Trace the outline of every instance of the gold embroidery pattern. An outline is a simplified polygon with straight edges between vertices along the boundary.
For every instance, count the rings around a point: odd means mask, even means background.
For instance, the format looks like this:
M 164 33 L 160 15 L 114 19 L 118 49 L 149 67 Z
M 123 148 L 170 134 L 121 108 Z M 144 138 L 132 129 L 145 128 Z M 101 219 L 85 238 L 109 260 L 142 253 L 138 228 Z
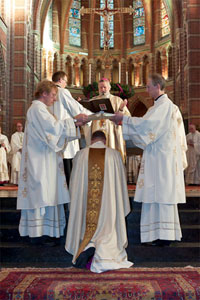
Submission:
M 140 181 L 138 183 L 139 188 L 141 189 L 144 185 L 144 179 L 140 179 Z
M 22 195 L 25 199 L 27 196 L 27 189 L 25 187 L 24 190 L 22 191 Z
M 48 141 L 51 141 L 52 139 L 52 134 L 51 136 L 50 134 L 46 137 Z
M 64 174 L 64 169 L 63 162 L 60 162 L 58 165 L 59 168 L 61 173 Z
M 151 141 L 154 141 L 156 136 L 155 134 L 151 133 L 149 133 L 149 137 Z
M 180 118 L 177 119 L 177 120 L 179 127 L 182 122 L 182 119 Z
M 141 162 L 140 170 L 140 174 L 144 174 L 144 161 Z
M 104 168 L 105 152 L 105 148 L 99 149 L 92 148 L 89 150 L 88 171 L 88 193 L 87 204 L 86 223 L 86 227 L 84 237 L 74 260 L 76 260 L 79 255 L 85 248 L 92 238 L 96 230 L 98 222 L 100 211 L 104 180 Z
M 22 176 L 25 183 L 26 181 L 27 183 L 27 168 L 24 168 L 24 172 Z

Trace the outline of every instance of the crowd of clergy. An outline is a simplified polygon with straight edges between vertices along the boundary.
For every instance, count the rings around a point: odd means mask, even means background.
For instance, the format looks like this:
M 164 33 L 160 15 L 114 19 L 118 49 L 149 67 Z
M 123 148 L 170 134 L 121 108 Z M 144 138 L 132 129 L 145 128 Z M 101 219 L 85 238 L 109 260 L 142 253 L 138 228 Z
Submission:
M 0 126 L 0 184 L 1 186 L 5 184 L 10 183 L 16 185 L 18 185 L 19 175 L 20 170 L 21 156 L 23 144 L 23 138 L 24 136 L 23 127 L 22 123 L 18 122 L 16 125 L 16 130 L 17 131 L 12 134 L 10 142 L 9 141 L 7 136 L 1 133 L 2 129 Z
M 66 224 L 64 204 L 68 203 L 70 210 L 65 248 L 73 257 L 72 263 L 79 267 L 87 267 L 93 272 L 101 273 L 107 270 L 123 268 L 128 268 L 134 264 L 128 261 L 127 255 L 125 250 L 128 243 L 126 231 L 125 218 L 131 210 L 128 195 L 127 182 L 136 183 L 136 189 L 134 201 L 142 203 L 140 229 L 141 243 L 155 242 L 156 246 L 176 240 L 180 241 L 182 237 L 178 213 L 178 203 L 185 203 L 185 185 L 200 185 L 200 134 L 192 123 L 189 127 L 189 133 L 186 137 L 182 116 L 179 109 L 168 97 L 164 92 L 165 82 L 161 75 L 155 74 L 149 77 L 147 88 L 149 94 L 154 100 L 154 104 L 142 118 L 132 117 L 127 107 L 127 100 L 123 100 L 110 94 L 111 85 L 108 79 L 104 78 L 99 81 L 99 95 L 93 99 L 104 98 L 109 98 L 115 114 L 110 118 L 88 121 L 93 113 L 81 105 L 81 101 L 76 101 L 66 88 L 67 76 L 62 70 L 53 74 L 52 81 L 44 80 L 38 84 L 35 94 L 35 99 L 27 112 L 25 134 L 21 122 L 16 123 L 16 131 L 11 137 L 10 144 L 7 137 L 0 132 L 0 181 L 1 185 L 9 182 L 18 185 L 17 209 L 21 210 L 19 229 L 20 236 L 29 236 L 32 242 L 46 235 L 47 244 L 53 242 L 47 238 L 57 239 L 64 235 Z M 125 140 L 132 141 L 135 146 L 143 150 L 143 155 L 126 158 Z M 86 147 L 80 150 L 80 127 L 82 127 L 86 142 Z M 9 175 L 8 162 L 12 168 Z

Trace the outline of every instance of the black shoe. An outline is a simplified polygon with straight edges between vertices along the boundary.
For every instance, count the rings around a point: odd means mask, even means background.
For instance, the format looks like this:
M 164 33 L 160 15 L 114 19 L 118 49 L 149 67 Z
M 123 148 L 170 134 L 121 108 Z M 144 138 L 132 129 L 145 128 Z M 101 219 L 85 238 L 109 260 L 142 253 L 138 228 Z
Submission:
M 159 247 L 170 246 L 171 242 L 172 241 L 166 240 L 158 240 L 160 239 L 150 242 L 144 243 L 144 245 L 149 246 L 157 246 Z
M 74 266 L 77 268 L 83 269 L 87 267 L 86 266 L 91 257 L 93 256 L 95 252 L 95 248 L 93 247 L 91 247 L 81 253 L 78 257 Z
M 152 243 L 155 243 L 155 246 L 160 246 L 161 247 L 168 246 L 172 243 L 171 242 L 170 240 L 158 240 L 160 239 L 157 240 Z
M 31 237 L 30 239 L 30 243 L 33 245 L 42 245 L 42 237 Z
M 45 237 L 42 243 L 44 246 L 53 247 L 57 245 L 58 245 L 59 241 L 59 238 L 52 237 L 46 236 L 48 237 Z

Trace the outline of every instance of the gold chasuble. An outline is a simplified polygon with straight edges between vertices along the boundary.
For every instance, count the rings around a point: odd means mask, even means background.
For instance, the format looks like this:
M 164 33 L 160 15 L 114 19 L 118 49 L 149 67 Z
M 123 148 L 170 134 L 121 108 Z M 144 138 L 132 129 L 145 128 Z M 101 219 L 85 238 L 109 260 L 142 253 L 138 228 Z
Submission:
M 105 152 L 105 148 L 90 148 L 89 152 L 88 171 L 88 191 L 87 202 L 86 223 L 86 227 L 83 239 L 81 243 L 75 259 L 75 261 L 78 257 L 84 250 L 92 238 L 96 230 L 98 223 L 99 216 L 101 207 L 101 203 L 104 181 L 104 170 Z

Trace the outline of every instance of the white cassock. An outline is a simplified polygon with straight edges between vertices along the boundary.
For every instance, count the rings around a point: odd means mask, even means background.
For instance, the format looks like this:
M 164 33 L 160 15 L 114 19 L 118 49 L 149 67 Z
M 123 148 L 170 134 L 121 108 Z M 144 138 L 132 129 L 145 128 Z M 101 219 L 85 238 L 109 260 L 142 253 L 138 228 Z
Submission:
M 7 161 L 7 154 L 10 152 L 11 148 L 8 139 L 6 135 L 0 134 L 0 144 L 4 143 L 5 145 L 5 149 L 2 145 L 0 148 L 0 182 L 4 182 L 9 180 L 8 168 Z
M 54 102 L 53 106 L 49 107 L 49 109 L 54 116 L 59 120 L 63 120 L 67 118 L 72 118 L 77 115 L 82 113 L 88 115 L 93 114 L 89 110 L 85 109 L 80 103 L 73 98 L 71 94 L 67 89 L 58 87 L 58 93 L 57 97 L 58 101 Z M 70 159 L 74 157 L 76 153 L 80 150 L 79 143 L 78 139 L 77 139 L 67 143 L 65 150 L 64 148 L 63 158 Z M 89 125 L 84 125 L 87 126 Z
M 125 217 L 130 211 L 130 207 L 124 166 L 120 155 L 118 151 L 106 147 L 104 170 L 104 180 L 100 212 L 96 230 L 85 250 L 90 247 L 95 247 L 95 252 L 90 269 L 93 272 L 100 273 L 109 270 L 124 268 L 128 268 L 134 264 L 127 260 L 126 248 L 128 244 L 126 230 Z M 96 142 L 88 148 L 83 149 L 77 153 L 73 161 L 73 166 L 70 183 L 70 196 L 71 200 L 70 207 L 70 214 L 68 224 L 65 249 L 73 255 L 73 264 L 82 239 L 83 240 L 86 224 L 87 199 L 88 187 L 88 160 L 89 148 L 105 148 L 105 145 L 101 142 Z
M 186 202 L 185 191 L 184 176 L 183 172 L 187 165 L 186 154 L 187 146 L 182 117 L 178 108 L 164 93 L 154 104 L 143 117 L 123 117 L 123 132 L 124 138 L 132 140 L 134 144 L 144 150 L 137 183 L 134 201 L 138 202 L 142 202 L 141 224 L 141 242 L 150 242 L 157 239 L 166 240 L 180 240 L 182 236 L 181 231 L 178 213 L 177 204 Z
M 141 156 L 139 155 L 130 155 L 132 156 L 127 156 L 127 164 L 126 162 L 127 173 L 128 183 L 136 183 L 137 181 L 141 160 Z
M 11 137 L 11 152 L 12 156 L 11 163 L 11 178 L 10 182 L 14 184 L 18 184 L 18 180 L 19 176 L 21 159 L 21 152 L 22 150 L 24 133 L 22 132 L 15 132 Z
M 48 110 L 45 104 L 38 100 L 34 100 L 27 113 L 26 127 L 25 128 L 22 155 L 20 171 L 20 176 L 17 203 L 17 209 L 21 209 L 21 216 L 19 230 L 21 236 L 38 237 L 44 235 L 48 235 L 52 237 L 59 237 L 63 234 L 66 222 L 63 203 L 69 203 L 69 194 L 64 174 L 62 149 L 64 148 L 66 142 L 78 137 L 77 132 L 73 119 L 69 119 L 57 121 Z
M 195 147 L 188 145 L 188 150 L 186 154 L 187 154 L 188 166 L 186 170 L 185 171 L 185 179 L 187 184 L 196 184 L 200 185 L 200 132 L 196 131 L 194 132 L 196 133 L 191 133 L 187 134 L 186 139 L 187 137 L 187 141 L 191 140 L 193 142 L 194 146 Z
M 111 148 L 114 149 L 118 150 L 121 154 L 123 161 L 125 162 L 126 155 L 126 151 L 125 142 L 123 138 L 122 131 L 122 127 L 118 125 L 116 125 L 111 121 L 107 119 L 103 120 L 96 120 L 92 122 L 91 134 L 96 131 L 100 130 L 104 132 L 106 136 L 106 145 Z M 95 97 L 91 99 L 105 98 L 109 98 L 114 112 L 118 112 L 121 104 L 123 103 L 123 101 L 120 97 L 109 94 L 104 95 L 104 96 L 100 95 L 96 97 Z M 122 113 L 127 116 L 130 116 L 130 113 L 126 105 L 123 109 Z

